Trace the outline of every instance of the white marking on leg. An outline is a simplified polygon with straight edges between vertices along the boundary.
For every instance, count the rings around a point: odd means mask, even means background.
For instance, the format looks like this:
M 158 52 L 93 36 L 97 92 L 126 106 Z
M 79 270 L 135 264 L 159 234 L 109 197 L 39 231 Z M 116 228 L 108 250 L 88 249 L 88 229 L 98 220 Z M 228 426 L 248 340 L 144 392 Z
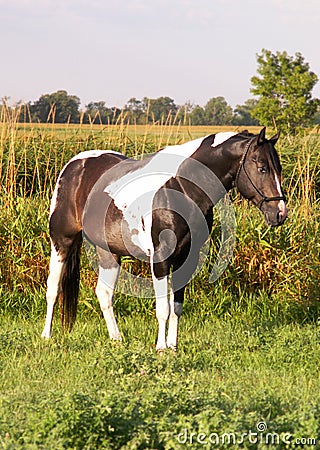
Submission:
M 107 327 L 109 333 L 110 339 L 115 340 L 121 341 L 122 340 L 120 332 L 118 328 L 113 309 L 113 298 L 115 285 L 116 285 L 119 273 L 119 266 L 115 268 L 105 269 L 99 266 L 99 275 L 97 284 L 96 289 L 96 294 L 98 298 L 100 305 Z
M 171 288 L 170 291 L 170 309 L 169 324 L 168 329 L 167 344 L 168 348 L 170 348 L 175 351 L 177 350 L 178 342 L 178 329 L 179 321 L 182 311 L 182 303 L 174 302 L 174 294 Z
M 51 337 L 52 333 L 52 324 L 54 308 L 55 303 L 60 293 L 61 287 L 61 281 L 64 263 L 60 259 L 60 257 L 55 248 L 52 242 L 51 247 L 50 268 L 49 275 L 47 281 L 47 291 L 46 295 L 47 305 L 47 309 L 45 325 L 42 333 L 42 337 L 47 339 Z
M 169 315 L 168 287 L 168 278 L 167 276 L 161 279 L 157 279 L 153 273 L 153 269 L 152 271 L 153 283 L 155 291 L 156 299 L 156 315 L 158 322 L 158 337 L 156 346 L 156 350 L 160 351 L 167 348 L 166 337 L 166 325 Z

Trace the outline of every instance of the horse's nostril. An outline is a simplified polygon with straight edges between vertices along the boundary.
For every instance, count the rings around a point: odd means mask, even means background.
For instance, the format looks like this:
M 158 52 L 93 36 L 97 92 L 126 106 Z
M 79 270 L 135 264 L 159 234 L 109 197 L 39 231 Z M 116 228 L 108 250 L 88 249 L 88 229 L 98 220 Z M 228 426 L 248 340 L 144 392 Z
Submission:
M 284 215 L 280 210 L 277 214 L 277 220 L 278 224 L 282 224 L 284 221 L 286 217 L 285 213 Z

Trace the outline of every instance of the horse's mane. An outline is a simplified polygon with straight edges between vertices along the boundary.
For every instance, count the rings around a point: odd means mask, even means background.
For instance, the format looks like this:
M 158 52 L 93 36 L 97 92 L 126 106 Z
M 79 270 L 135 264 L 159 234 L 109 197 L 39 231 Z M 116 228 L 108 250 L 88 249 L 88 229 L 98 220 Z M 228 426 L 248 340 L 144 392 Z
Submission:
M 239 132 L 237 136 L 246 138 L 253 137 L 256 135 L 252 133 L 247 130 L 243 130 Z
M 270 152 L 270 156 L 272 160 L 272 162 L 277 172 L 280 173 L 281 169 L 281 165 L 279 157 L 276 150 L 275 150 L 274 146 L 272 146 L 272 150 Z M 238 137 L 243 138 L 253 138 L 251 137 L 257 136 L 253 133 L 251 133 L 247 130 L 244 130 L 237 134 Z

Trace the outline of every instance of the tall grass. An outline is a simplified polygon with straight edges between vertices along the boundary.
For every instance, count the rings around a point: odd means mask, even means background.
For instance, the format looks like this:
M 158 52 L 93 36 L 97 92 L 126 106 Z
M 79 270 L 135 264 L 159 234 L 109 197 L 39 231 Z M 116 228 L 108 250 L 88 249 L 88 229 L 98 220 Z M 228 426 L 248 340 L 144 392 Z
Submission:
M 2 309 L 32 310 L 37 309 L 37 302 L 31 299 L 43 297 L 48 266 L 49 249 L 47 223 L 49 202 L 57 176 L 66 162 L 78 152 L 93 149 L 113 149 L 132 157 L 139 158 L 166 145 L 180 143 L 196 137 L 221 130 L 161 123 L 142 126 L 130 126 L 121 121 L 115 125 L 93 125 L 21 124 L 16 121 L 20 112 L 2 108 L 0 120 L 0 249 L 0 261 L 1 305 Z M 297 311 L 305 317 L 317 315 L 317 300 L 319 296 L 319 251 L 318 234 L 319 228 L 320 148 L 320 137 L 315 130 L 309 130 L 303 135 L 281 137 L 278 146 L 283 165 L 284 185 L 288 198 L 289 218 L 283 227 L 271 230 L 264 223 L 260 212 L 237 197 L 234 202 L 237 216 L 237 242 L 233 260 L 221 278 L 214 286 L 208 282 L 208 270 L 215 257 L 216 241 L 213 234 L 212 249 L 206 267 L 197 278 L 193 280 L 188 289 L 191 306 L 197 304 L 199 299 L 222 315 L 229 314 L 234 304 L 252 308 L 254 295 L 262 293 L 265 303 L 259 307 L 278 312 L 280 304 L 292 304 L 292 311 Z M 87 292 L 94 284 L 94 275 L 85 262 L 82 275 L 83 290 L 82 303 L 91 308 Z M 131 310 L 132 304 L 122 299 L 121 311 Z M 141 310 L 142 304 L 136 298 L 136 306 Z

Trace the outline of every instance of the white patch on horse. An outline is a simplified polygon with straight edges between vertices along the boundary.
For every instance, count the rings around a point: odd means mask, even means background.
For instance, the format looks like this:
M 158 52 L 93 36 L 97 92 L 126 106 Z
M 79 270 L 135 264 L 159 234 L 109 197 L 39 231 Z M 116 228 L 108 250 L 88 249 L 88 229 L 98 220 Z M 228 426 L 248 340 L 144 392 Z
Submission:
M 57 180 L 50 204 L 50 217 L 54 211 L 56 207 L 60 182 L 61 177 L 66 168 L 73 162 L 77 160 L 87 159 L 91 158 L 95 158 L 107 153 L 110 153 L 119 155 L 121 153 L 110 150 L 88 150 L 90 151 L 85 151 L 80 153 L 76 155 L 70 160 L 65 165 L 61 171 Z
M 191 156 L 200 146 L 205 138 L 200 138 L 181 145 L 177 145 L 164 148 L 154 155 L 146 165 L 132 172 L 128 173 L 119 179 L 113 182 L 104 189 L 114 201 L 115 205 L 123 212 L 123 217 L 128 224 L 129 228 L 132 233 L 132 242 L 142 250 L 146 255 L 150 255 L 153 248 L 151 233 L 152 219 L 152 206 L 154 197 L 156 193 L 170 178 L 175 177 L 179 168 L 183 161 Z
M 58 192 L 60 184 L 60 179 L 61 173 L 60 176 L 59 176 L 54 189 L 50 204 L 50 212 L 49 214 L 50 218 L 56 208 L 57 200 L 58 196 Z
M 104 154 L 112 154 L 121 155 L 121 153 L 111 150 L 89 150 L 80 153 L 76 155 L 67 163 L 65 167 L 72 162 L 76 160 L 78 160 L 92 158 L 98 157 Z
M 220 132 L 215 135 L 214 141 L 211 147 L 215 147 L 221 144 L 235 135 L 239 133 L 233 132 Z

